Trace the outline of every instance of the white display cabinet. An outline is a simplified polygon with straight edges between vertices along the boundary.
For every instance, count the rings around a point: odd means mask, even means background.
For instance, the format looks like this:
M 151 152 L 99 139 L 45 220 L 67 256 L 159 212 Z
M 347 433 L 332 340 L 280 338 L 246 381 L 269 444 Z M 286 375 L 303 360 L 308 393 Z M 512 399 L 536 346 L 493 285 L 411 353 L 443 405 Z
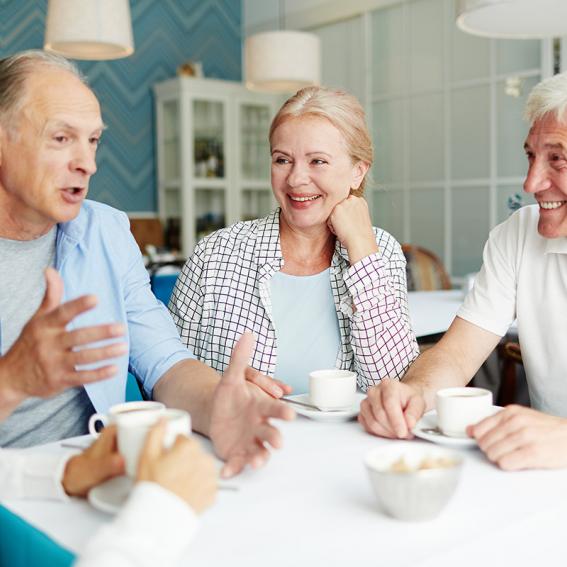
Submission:
M 241 83 L 209 79 L 179 77 L 155 85 L 157 142 L 158 210 L 170 243 L 177 241 L 182 255 L 190 255 L 197 241 L 208 233 L 241 220 L 247 220 L 266 215 L 275 205 L 270 186 L 270 161 L 268 135 L 270 123 L 281 102 L 277 95 L 250 92 Z

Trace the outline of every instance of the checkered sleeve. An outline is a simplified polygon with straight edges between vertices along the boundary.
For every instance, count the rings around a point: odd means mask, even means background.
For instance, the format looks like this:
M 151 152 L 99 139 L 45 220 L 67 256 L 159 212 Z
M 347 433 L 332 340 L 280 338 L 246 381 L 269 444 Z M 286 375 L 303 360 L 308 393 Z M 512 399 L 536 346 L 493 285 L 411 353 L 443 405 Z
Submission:
M 203 276 L 204 266 L 205 247 L 202 240 L 196 247 L 194 252 L 185 264 L 176 282 L 168 307 L 179 333 L 182 343 L 189 347 L 198 359 L 202 359 L 204 344 L 202 339 L 205 333 L 202 323 L 204 307 L 204 280 Z
M 407 298 L 405 259 L 400 246 L 394 238 L 386 232 L 377 230 L 377 240 L 380 251 L 362 259 L 347 270 L 344 280 L 352 299 L 353 307 L 350 317 L 352 346 L 354 353 L 354 366 L 359 378 L 359 385 L 365 390 L 386 377 L 400 379 L 419 354 L 418 345 L 410 324 Z

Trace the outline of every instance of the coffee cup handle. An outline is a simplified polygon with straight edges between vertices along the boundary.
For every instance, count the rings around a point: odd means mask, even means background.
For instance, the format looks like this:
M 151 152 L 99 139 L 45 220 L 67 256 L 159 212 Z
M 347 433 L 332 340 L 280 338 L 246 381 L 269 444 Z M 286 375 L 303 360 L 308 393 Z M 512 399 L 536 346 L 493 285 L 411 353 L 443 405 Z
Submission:
M 96 413 L 90 416 L 88 424 L 88 428 L 90 435 L 96 438 L 100 435 L 96 428 L 97 422 L 101 422 L 106 427 L 108 419 L 106 414 Z

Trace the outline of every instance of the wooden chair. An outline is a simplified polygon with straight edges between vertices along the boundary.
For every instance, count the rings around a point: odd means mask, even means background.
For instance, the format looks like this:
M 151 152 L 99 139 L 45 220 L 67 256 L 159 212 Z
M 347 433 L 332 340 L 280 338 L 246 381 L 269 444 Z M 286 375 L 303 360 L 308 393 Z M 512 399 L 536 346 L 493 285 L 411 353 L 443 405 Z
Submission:
M 406 268 L 408 291 L 420 291 L 447 290 L 451 289 L 451 282 L 449 277 L 441 260 L 432 252 L 419 246 L 408 244 L 403 244 L 402 249 L 406 258 L 407 266 Z
M 516 397 L 517 384 L 516 367 L 517 364 L 523 365 L 520 343 L 512 342 L 507 342 L 498 345 L 498 355 L 501 362 L 501 382 L 497 397 L 497 405 L 504 406 L 516 402 Z
M 451 289 L 451 284 L 450 279 L 441 260 L 432 252 L 424 248 L 415 245 L 407 244 L 402 244 L 402 250 L 406 259 L 406 274 L 408 291 L 422 291 L 445 290 Z M 419 348 L 421 353 L 434 346 L 441 336 L 437 336 L 432 336 L 422 339 L 418 339 Z

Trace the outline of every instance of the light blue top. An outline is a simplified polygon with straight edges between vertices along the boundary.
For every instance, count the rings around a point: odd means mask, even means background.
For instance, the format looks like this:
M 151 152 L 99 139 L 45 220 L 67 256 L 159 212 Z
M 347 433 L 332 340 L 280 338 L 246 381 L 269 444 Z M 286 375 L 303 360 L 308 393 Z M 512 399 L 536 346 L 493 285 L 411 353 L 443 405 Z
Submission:
M 155 298 L 150 288 L 149 276 L 143 264 L 140 251 L 129 229 L 129 221 L 125 214 L 108 206 L 91 201 L 85 201 L 78 216 L 70 222 L 58 225 L 55 266 L 61 275 L 65 286 L 64 301 L 86 294 L 95 294 L 99 300 L 95 308 L 77 317 L 71 324 L 71 328 L 117 322 L 127 325 L 127 340 L 129 344 L 129 355 L 115 360 L 119 370 L 117 377 L 84 386 L 96 411 L 105 411 L 112 405 L 124 401 L 128 370 L 138 378 L 147 395 L 151 397 L 153 387 L 162 375 L 179 361 L 195 357 L 181 343 L 175 326 L 165 306 Z
M 277 341 L 277 359 L 275 377 L 293 386 L 293 395 L 308 392 L 308 375 L 312 370 L 335 368 L 340 345 L 340 331 L 330 283 L 330 270 L 328 269 L 318 274 L 310 276 L 293 276 L 277 271 L 271 280 L 272 316 L 275 326 Z

